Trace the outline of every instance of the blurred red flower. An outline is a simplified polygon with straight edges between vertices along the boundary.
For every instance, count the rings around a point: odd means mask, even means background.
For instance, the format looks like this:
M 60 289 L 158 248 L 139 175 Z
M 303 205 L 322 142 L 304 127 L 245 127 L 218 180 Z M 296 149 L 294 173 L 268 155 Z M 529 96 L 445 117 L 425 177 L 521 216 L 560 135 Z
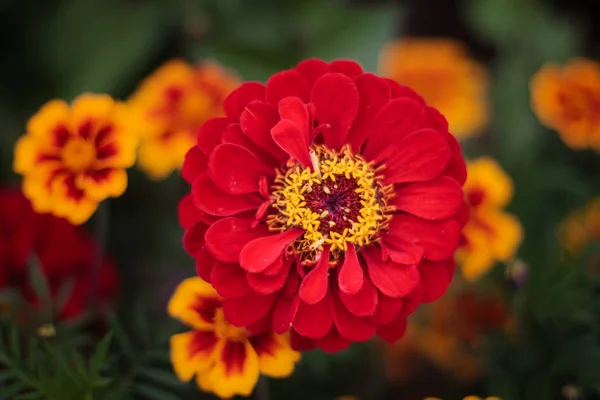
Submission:
M 55 311 L 58 318 L 67 319 L 81 315 L 88 308 L 92 289 L 97 288 L 96 304 L 101 305 L 113 298 L 117 290 L 117 277 L 115 268 L 111 260 L 104 258 L 101 262 L 96 284 L 91 281 L 95 278 L 93 269 L 98 261 L 98 250 L 92 236 L 81 227 L 71 225 L 67 220 L 48 214 L 38 214 L 33 211 L 29 202 L 18 190 L 10 188 L 1 188 L 0 193 L 0 289 L 13 289 L 18 291 L 26 302 L 34 306 L 43 306 L 31 283 L 29 264 L 32 256 L 37 257 L 42 272 L 46 280 L 52 299 L 56 300 L 61 290 L 66 290 L 64 285 L 72 285 L 70 293 L 59 309 Z
M 211 283 L 224 298 L 223 307 L 226 318 L 233 324 L 257 331 L 271 325 L 277 334 L 291 330 L 292 345 L 297 349 L 319 348 L 336 352 L 354 342 L 364 341 L 377 334 L 391 343 L 403 335 L 407 316 L 422 302 L 434 301 L 445 292 L 455 270 L 453 255 L 458 245 L 463 219 L 460 215 L 466 170 L 458 143 L 448 131 L 446 119 L 409 88 L 366 72 L 354 61 L 325 62 L 311 58 L 296 67 L 273 75 L 265 85 L 251 81 L 240 86 L 224 102 L 225 117 L 208 120 L 198 132 L 198 143 L 188 153 L 181 173 L 193 188 L 180 204 L 180 220 L 185 229 L 184 248 L 196 258 L 198 275 Z

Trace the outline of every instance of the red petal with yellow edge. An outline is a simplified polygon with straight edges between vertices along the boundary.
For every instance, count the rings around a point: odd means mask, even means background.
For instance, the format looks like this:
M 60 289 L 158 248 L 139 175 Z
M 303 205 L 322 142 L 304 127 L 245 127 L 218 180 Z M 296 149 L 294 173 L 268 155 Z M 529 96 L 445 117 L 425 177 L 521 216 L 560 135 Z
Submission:
M 386 325 L 379 326 L 377 330 L 377 335 L 387 342 L 392 344 L 402 337 L 403 337 L 406 331 L 407 324 L 406 317 L 400 316 L 390 323 Z
M 350 341 L 359 342 L 366 341 L 374 335 L 376 330 L 376 325 L 372 323 L 368 320 L 357 316 L 348 311 L 346 307 L 341 302 L 337 295 L 332 296 L 333 308 L 333 320 L 337 329 L 342 336 Z
M 433 220 L 438 220 L 450 217 L 456 214 L 463 201 L 463 195 L 461 186 L 452 178 L 446 176 L 442 176 L 430 182 L 419 182 L 407 185 L 397 191 L 391 203 L 398 210 L 404 211 L 421 218 Z
M 217 259 L 226 262 L 238 262 L 241 250 L 246 244 L 252 240 L 270 234 L 265 224 L 261 224 L 252 228 L 252 220 L 235 217 L 229 217 L 218 220 L 211 225 L 206 232 L 205 237 L 206 246 Z
M 330 66 L 325 62 L 321 60 L 317 59 L 309 59 L 300 62 L 296 67 L 295 70 L 301 74 L 306 80 L 311 88 L 317 80 L 323 75 L 327 73 L 332 72 Z
M 202 374 L 198 374 L 198 384 L 202 383 L 203 387 L 208 388 L 218 396 L 222 398 L 229 398 L 235 395 L 248 396 L 252 393 L 259 377 L 259 362 L 258 357 L 249 341 L 238 342 L 230 341 L 224 341 L 218 352 L 214 364 L 211 369 Z
M 261 334 L 250 337 L 250 341 L 258 356 L 260 372 L 267 376 L 279 378 L 287 377 L 293 372 L 295 364 L 300 358 L 300 354 L 291 349 L 288 337 L 277 335 L 271 332 Z
M 208 157 L 202 152 L 198 146 L 194 146 L 189 149 L 185 156 L 184 161 L 181 172 L 183 178 L 190 184 L 192 184 L 196 177 L 207 170 Z
M 104 168 L 105 169 L 87 171 L 77 176 L 75 184 L 87 193 L 90 197 L 101 201 L 109 197 L 118 197 L 122 195 L 127 188 L 128 180 L 127 174 L 124 169 Z
M 226 319 L 232 324 L 239 327 L 244 327 L 252 324 L 261 318 L 271 309 L 276 297 L 274 294 L 268 295 L 259 295 L 254 293 L 250 293 L 239 297 L 228 298 L 223 301 L 223 309 Z
M 170 348 L 171 360 L 174 372 L 181 381 L 188 381 L 197 373 L 202 373 L 214 362 L 215 356 L 215 350 L 219 341 L 214 332 L 208 331 L 192 331 L 173 335 L 170 339 Z
M 348 134 L 347 141 L 355 152 L 358 152 L 366 140 L 372 132 L 372 129 L 376 122 L 375 118 L 382 107 L 390 101 L 391 97 L 391 91 L 386 81 L 372 74 L 368 73 L 359 76 L 354 80 L 360 95 L 360 106 L 355 120 Z
M 361 289 L 355 293 L 351 294 L 344 293 L 341 289 L 338 292 L 338 296 L 348 311 L 357 316 L 371 316 L 374 314 L 377 307 L 378 297 L 377 291 L 369 279 L 365 279 Z
M 297 311 L 292 323 L 293 329 L 297 331 L 300 335 L 310 338 L 316 339 L 325 336 L 329 331 L 333 323 L 331 304 L 331 294 L 327 292 L 324 298 L 318 303 L 311 305 L 300 301 Z
M 191 327 L 202 330 L 212 329 L 216 310 L 221 306 L 221 299 L 211 285 L 198 277 L 194 277 L 183 280 L 177 287 L 167 306 L 167 310 L 170 316 L 178 319 Z
M 327 245 L 322 252 L 318 263 L 302 280 L 299 291 L 299 295 L 301 300 L 308 304 L 315 304 L 321 301 L 325 296 L 329 288 L 329 267 L 330 249 Z
M 284 98 L 290 96 L 299 98 L 303 102 L 308 102 L 309 94 L 309 87 L 307 82 L 301 74 L 294 70 L 287 70 L 275 74 L 267 81 L 266 88 L 266 93 L 265 97 L 267 102 L 276 105 Z
M 220 144 L 223 133 L 230 122 L 227 118 L 219 117 L 207 120 L 200 128 L 197 135 L 197 144 L 204 154 L 208 156 L 216 146 Z
M 383 262 L 375 250 L 362 252 L 368 264 L 367 270 L 369 277 L 375 287 L 381 291 L 385 295 L 396 298 L 406 296 L 413 291 L 419 283 L 419 274 L 417 268 L 413 265 L 408 265 L 398 264 L 390 260 Z
M 394 147 L 394 151 L 389 156 L 386 161 L 386 168 L 384 172 L 384 180 L 387 183 L 421 182 L 434 179 L 442 173 L 449 163 L 452 153 L 448 142 L 444 133 L 439 132 L 432 129 L 422 129 L 413 132 L 407 135 L 398 142 L 397 146 L 389 146 Z
M 210 178 L 206 172 L 197 177 L 192 186 L 192 192 L 195 204 L 201 210 L 209 214 L 216 216 L 231 216 L 245 211 L 254 210 L 259 207 L 262 201 L 258 195 L 232 195 L 223 191 L 218 187 L 214 183 Z
M 423 260 L 419 267 L 419 271 L 421 279 L 421 285 L 423 289 L 423 302 L 431 302 L 436 300 L 442 296 L 446 291 L 453 277 L 456 263 L 453 257 L 449 258 L 449 259 L 437 262 Z
M 330 65 L 332 72 L 341 73 L 351 78 L 353 78 L 363 73 L 362 67 L 357 63 L 353 61 L 349 60 L 333 60 Z
M 359 93 L 357 88 L 352 79 L 345 75 L 340 73 L 328 73 L 319 78 L 315 83 L 310 94 L 310 102 L 314 104 L 316 109 L 316 113 L 315 117 L 320 124 L 325 124 L 331 126 L 323 133 L 323 138 L 326 145 L 331 149 L 339 150 L 345 142 L 349 131 L 357 115 L 359 106 Z
M 405 300 L 401 298 L 392 298 L 383 294 L 380 292 L 378 292 L 378 300 L 377 307 L 374 314 L 370 320 L 379 325 L 389 323 L 395 319 L 400 314 L 404 307 Z
M 349 347 L 351 341 L 343 337 L 338 331 L 334 325 L 326 336 L 322 338 L 315 340 L 315 343 L 319 348 L 328 353 L 335 353 L 343 350 Z
M 259 187 L 259 183 L 261 176 L 273 176 L 273 170 L 264 165 L 255 155 L 245 148 L 236 144 L 225 143 L 217 146 L 213 151 L 209 159 L 208 166 L 209 175 L 215 184 L 224 191 L 231 194 L 245 194 L 258 192 Z
M 211 282 L 213 286 L 220 295 L 224 297 L 239 297 L 253 292 L 246 279 L 246 272 L 236 263 L 226 263 L 217 261 L 212 268 L 211 277 Z
M 243 248 L 240 254 L 240 265 L 249 272 L 261 272 L 268 268 L 277 258 L 281 256 L 284 251 L 290 244 L 304 233 L 302 229 L 294 228 L 278 234 L 255 239 L 246 244 Z
M 300 162 L 305 167 L 311 166 L 311 159 L 309 153 L 308 136 L 308 132 L 303 132 L 293 121 L 287 120 L 281 120 L 271 129 L 271 134 L 273 139 L 291 158 Z
M 256 100 L 260 100 L 263 101 L 265 96 L 265 86 L 257 82 L 247 82 L 244 83 L 230 94 L 224 101 L 223 105 L 226 116 L 233 121 L 239 121 L 240 116 L 249 103 Z
M 287 159 L 287 154 L 276 144 L 271 135 L 271 131 L 280 119 L 276 107 L 268 103 L 260 101 L 254 101 L 248 105 L 242 113 L 240 121 L 241 129 L 248 139 L 258 146 L 266 151 L 278 160 L 283 161 Z
M 204 245 L 204 237 L 206 232 L 208 228 L 208 225 L 201 221 L 200 221 L 195 224 L 186 230 L 183 237 L 183 246 L 186 252 L 190 255 L 194 257 L 200 250 Z

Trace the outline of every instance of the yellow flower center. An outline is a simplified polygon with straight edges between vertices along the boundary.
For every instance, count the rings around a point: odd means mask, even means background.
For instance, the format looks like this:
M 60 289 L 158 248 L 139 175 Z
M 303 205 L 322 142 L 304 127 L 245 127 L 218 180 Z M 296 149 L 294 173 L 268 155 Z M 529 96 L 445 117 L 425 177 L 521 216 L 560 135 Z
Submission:
M 250 336 L 248 331 L 246 329 L 237 327 L 231 324 L 227 321 L 221 308 L 216 310 L 214 320 L 215 331 L 216 335 L 220 338 L 236 341 L 244 341 Z
M 67 142 L 61 152 L 62 160 L 66 167 L 73 171 L 81 171 L 91 166 L 96 159 L 96 149 L 94 143 L 80 138 L 72 139 Z
M 339 252 L 347 250 L 348 245 L 364 246 L 377 240 L 379 231 L 386 227 L 393 209 L 386 204 L 393 196 L 393 185 L 383 185 L 377 170 L 360 156 L 355 154 L 347 147 L 338 152 L 330 150 L 323 146 L 316 146 L 311 152 L 312 166 L 304 168 L 298 165 L 292 167 L 284 174 L 278 172 L 272 194 L 275 213 L 269 215 L 267 222 L 270 229 L 276 231 L 284 231 L 291 228 L 299 227 L 305 231 L 304 235 L 294 243 L 294 249 L 304 263 L 312 263 L 315 259 L 316 253 L 322 250 L 324 245 L 329 245 L 333 259 L 338 257 Z

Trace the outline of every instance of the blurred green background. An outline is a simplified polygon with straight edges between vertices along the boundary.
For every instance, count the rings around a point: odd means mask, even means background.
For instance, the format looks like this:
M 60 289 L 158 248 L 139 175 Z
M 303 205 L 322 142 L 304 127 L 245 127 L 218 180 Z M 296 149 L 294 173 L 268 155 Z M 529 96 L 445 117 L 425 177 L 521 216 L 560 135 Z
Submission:
M 597 57 L 600 50 L 600 4 L 582 1 L 486 0 L 347 1 L 313 0 L 0 0 L 0 177 L 4 185 L 19 183 L 11 171 L 13 143 L 23 133 L 26 120 L 50 98 L 71 99 L 82 92 L 106 92 L 125 100 L 141 80 L 169 58 L 180 57 L 193 61 L 212 58 L 237 71 L 246 80 L 261 80 L 308 57 L 356 59 L 366 70 L 376 72 L 378 52 L 386 41 L 399 36 L 439 36 L 456 38 L 466 42 L 474 56 L 489 66 L 492 76 L 492 119 L 488 130 L 480 137 L 462 143 L 468 158 L 488 154 L 496 158 L 515 181 L 515 196 L 509 210 L 518 216 L 524 226 L 525 240 L 517 256 L 530 267 L 527 284 L 515 289 L 505 280 L 500 266 L 476 288 L 484 292 L 500 286 L 521 327 L 517 340 L 490 333 L 483 355 L 484 371 L 481 380 L 467 386 L 430 370 L 410 382 L 386 381 L 379 353 L 367 344 L 353 346 L 350 350 L 333 355 L 316 352 L 306 354 L 295 375 L 287 380 L 269 381 L 272 399 L 333 399 L 340 394 L 353 394 L 364 400 L 378 399 L 411 400 L 433 395 L 450 400 L 469 394 L 496 395 L 506 400 L 566 399 L 563 389 L 567 384 L 577 388 L 577 398 L 600 399 L 599 287 L 586 266 L 593 249 L 575 260 L 562 258 L 554 230 L 569 211 L 583 205 L 600 191 L 600 156 L 589 151 L 575 152 L 565 147 L 555 133 L 541 127 L 529 108 L 529 78 L 546 61 L 564 61 L 575 56 Z M 163 307 L 177 281 L 194 274 L 193 261 L 183 252 L 176 212 L 177 202 L 189 188 L 177 174 L 154 184 L 135 168 L 130 171 L 130 186 L 123 197 L 110 202 L 109 250 L 118 262 L 124 288 L 119 307 L 125 317 L 135 302 L 152 314 L 152 326 L 169 325 Z M 192 385 L 175 389 L 185 399 L 201 398 Z M 144 378 L 169 388 L 175 378 L 166 371 L 161 378 Z M 166 335 L 160 345 L 166 351 Z

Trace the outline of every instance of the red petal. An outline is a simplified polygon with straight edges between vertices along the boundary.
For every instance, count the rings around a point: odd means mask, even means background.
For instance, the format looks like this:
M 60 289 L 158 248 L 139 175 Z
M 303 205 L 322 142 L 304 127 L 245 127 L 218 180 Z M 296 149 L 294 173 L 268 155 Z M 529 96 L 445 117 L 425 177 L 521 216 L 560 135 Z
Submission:
M 260 294 L 270 294 L 281 290 L 286 282 L 289 272 L 291 264 L 291 259 L 287 259 L 283 264 L 278 273 L 273 275 L 267 275 L 263 273 L 247 273 L 247 277 L 248 283 L 254 291 Z
M 333 323 L 331 307 L 331 296 L 328 292 L 325 297 L 319 303 L 312 305 L 301 302 L 300 301 L 298 309 L 292 324 L 294 330 L 295 330 L 301 335 L 310 338 L 320 338 L 326 335 L 329 331 Z
M 453 179 L 445 176 L 442 176 L 430 182 L 422 182 L 410 184 L 397 191 L 391 203 L 397 210 L 401 210 L 422 218 L 436 220 L 447 218 L 456 214 L 463 201 L 462 187 Z
M 389 343 L 392 344 L 402 337 L 403 337 L 406 331 L 407 324 L 406 317 L 400 316 L 390 323 L 386 325 L 379 326 L 377 330 L 377 334 L 384 340 Z
M 273 139 L 289 156 L 298 161 L 305 167 L 311 166 L 311 159 L 309 153 L 308 139 L 307 132 L 303 132 L 295 123 L 289 120 L 280 120 L 278 124 L 273 127 L 271 134 Z
M 454 179 L 462 186 L 466 182 L 467 176 L 467 168 L 463 157 L 462 152 L 460 145 L 455 137 L 451 134 L 447 132 L 446 137 L 449 143 L 452 153 L 451 158 L 445 171 L 445 174 L 448 175 Z
M 216 261 L 204 246 L 196 255 L 196 262 L 195 266 L 197 275 L 207 282 L 211 282 L 212 271 L 216 262 Z
M 325 352 L 330 353 L 335 353 L 343 350 L 349 347 L 351 341 L 341 336 L 335 326 L 333 326 L 327 335 L 322 338 L 315 340 L 315 345 Z
M 390 260 L 384 262 L 377 255 L 377 251 L 365 251 L 363 254 L 368 263 L 367 270 L 370 278 L 373 284 L 384 294 L 394 298 L 408 296 L 415 288 L 419 283 L 419 274 L 417 268 L 412 265 L 406 265 L 398 264 Z
M 194 146 L 186 153 L 185 157 L 181 172 L 183 178 L 190 184 L 192 184 L 196 177 L 202 173 L 206 171 L 208 158 L 206 156 L 198 146 Z
M 300 286 L 299 295 L 303 301 L 309 304 L 315 304 L 321 301 L 325 296 L 328 291 L 329 285 L 329 261 L 330 251 L 329 247 L 325 247 L 322 253 L 319 261 L 315 267 L 304 277 Z
M 273 328 L 274 332 L 278 334 L 282 334 L 286 332 L 290 329 L 292 321 L 298 308 L 294 309 L 294 302 L 290 299 L 286 298 L 282 296 L 279 296 L 276 301 L 274 306 L 273 319 Z M 297 307 L 300 302 L 296 301 L 295 306 Z
M 418 307 L 421 303 L 423 298 L 423 290 L 422 285 L 418 285 L 415 289 L 408 297 L 404 299 L 402 314 L 403 315 L 407 316 L 413 313 Z
M 219 220 L 212 224 L 206 232 L 205 237 L 206 246 L 217 259 L 224 262 L 239 262 L 239 256 L 242 249 L 247 243 L 254 239 L 268 235 L 269 232 L 265 225 L 259 225 L 253 228 L 251 220 L 234 217 L 227 217 Z
M 246 273 L 238 264 L 230 263 L 216 262 L 211 273 L 211 282 L 216 291 L 225 298 L 239 297 L 253 292 L 246 280 Z
M 179 222 L 181 226 L 185 229 L 189 228 L 196 223 L 203 220 L 204 213 L 201 212 L 195 205 L 193 201 L 193 197 L 190 193 L 182 198 L 178 205 L 178 212 Z
M 340 301 L 340 300 L 333 297 L 333 319 L 336 327 L 340 334 L 347 339 L 354 342 L 360 342 L 368 340 L 375 334 L 376 326 L 366 319 L 358 317 L 348 311 Z
M 232 324 L 239 327 L 249 326 L 257 321 L 267 313 L 271 307 L 275 299 L 275 294 L 264 296 L 252 293 L 249 294 L 235 298 L 227 298 L 223 300 L 223 311 L 226 319 Z
M 297 97 L 285 97 L 278 104 L 278 109 L 281 120 L 290 120 L 296 124 L 306 138 L 308 138 L 309 126 L 309 116 L 307 106 L 304 102 Z
M 287 263 L 289 257 L 285 257 L 282 255 L 283 256 L 279 257 L 270 265 L 263 271 L 259 274 L 270 275 L 275 275 L 279 273 L 283 267 L 284 265 L 284 258 Z M 290 260 L 289 258 L 290 262 L 291 264 L 291 258 Z
M 198 251 L 204 246 L 205 239 L 204 239 L 208 226 L 202 222 L 198 222 L 192 226 L 185 231 L 183 238 L 183 246 L 186 252 L 192 256 L 195 256 Z
M 243 132 L 251 141 L 274 156 L 279 160 L 285 160 L 287 157 L 286 153 L 275 143 L 271 135 L 271 130 L 277 123 L 280 119 L 276 108 L 272 105 L 268 103 L 260 101 L 254 101 L 245 108 L 240 118 L 240 125 Z
M 349 244 L 348 249 L 345 253 L 344 261 L 340 270 L 338 277 L 338 284 L 341 291 L 350 294 L 354 294 L 358 292 L 363 285 L 364 276 L 363 271 L 358 259 L 355 247 Z
M 391 232 L 381 233 L 381 241 L 382 253 L 385 252 L 393 261 L 401 264 L 414 265 L 419 263 L 423 256 L 423 249 L 419 242 L 420 241 L 408 232 L 389 231 Z M 386 258 L 382 256 L 382 260 L 386 260 Z
M 386 169 L 384 172 L 386 183 L 395 183 L 427 181 L 435 178 L 445 169 L 448 164 L 452 154 L 448 143 L 444 135 L 440 132 L 430 129 L 423 129 L 411 133 L 404 137 L 398 144 L 386 162 Z
M 270 167 L 272 170 L 279 165 L 280 161 L 278 160 L 266 150 L 260 147 L 254 143 L 243 133 L 239 124 L 232 124 L 234 123 L 228 125 L 222 137 L 222 143 L 229 143 L 238 145 L 244 147 L 252 153 L 266 165 Z M 274 143 L 270 137 L 270 130 L 266 132 L 269 134 L 269 139 L 272 143 L 283 156 L 285 159 L 288 156 Z
M 302 336 L 295 331 L 293 329 L 290 333 L 290 345 L 293 350 L 300 351 L 309 351 L 315 349 L 315 341 L 311 339 Z
M 231 120 L 238 121 L 244 109 L 251 102 L 255 100 L 264 100 L 265 94 L 265 86 L 257 82 L 246 82 L 237 89 L 232 92 L 224 101 L 223 105 L 226 116 Z
M 371 318 L 372 321 L 378 325 L 387 324 L 394 320 L 400 313 L 403 309 L 405 303 L 404 299 L 400 298 L 392 298 L 383 294 L 380 292 L 378 292 L 378 302 L 377 307 L 374 314 Z
M 338 293 L 339 298 L 348 311 L 357 316 L 373 316 L 376 310 L 378 301 L 378 293 L 372 283 L 367 279 L 365 279 L 361 289 L 354 294 L 347 294 L 340 290 Z
M 460 236 L 460 228 L 457 222 L 451 219 L 439 221 L 429 221 L 406 214 L 394 216 L 389 227 L 389 235 L 399 237 L 403 237 L 410 241 L 417 240 L 419 244 L 424 250 L 424 257 L 430 260 L 435 261 L 443 260 L 452 256 L 458 245 Z M 388 241 L 389 237 L 384 239 Z
M 234 195 L 224 192 L 214 184 L 214 182 L 209 178 L 208 173 L 204 173 L 194 180 L 192 187 L 192 192 L 196 206 L 202 211 L 215 216 L 229 216 L 237 214 L 244 211 L 255 210 L 262 202 L 258 196 L 244 195 Z
M 260 177 L 273 175 L 273 171 L 267 167 L 252 153 L 243 147 L 233 144 L 221 144 L 214 149 L 209 159 L 209 173 L 212 180 L 224 191 L 233 194 L 245 194 L 258 192 Z
M 387 82 L 391 90 L 392 96 L 393 99 L 397 98 L 406 97 L 416 100 L 420 105 L 425 105 L 424 99 L 412 89 L 406 86 L 401 85 L 397 82 L 393 80 L 388 78 L 384 78 Z
M 347 141 L 357 153 L 369 135 L 373 133 L 372 130 L 375 123 L 377 114 L 383 106 L 389 102 L 391 98 L 390 89 L 386 81 L 372 74 L 369 73 L 361 75 L 355 79 L 355 83 L 359 92 L 360 98 L 360 103 L 358 113 L 347 137 Z
M 421 128 L 425 121 L 424 107 L 413 99 L 407 98 L 399 98 L 391 101 L 381 108 L 375 118 L 376 124 L 372 128 L 372 132 L 369 136 L 363 154 L 366 158 L 371 160 L 382 161 L 389 155 L 396 151 L 399 141 L 408 134 Z
M 294 228 L 278 234 L 266 237 L 255 239 L 246 244 L 243 248 L 240 254 L 240 262 L 242 267 L 249 272 L 262 272 L 277 259 L 290 244 L 304 233 L 302 229 Z
M 316 81 L 311 91 L 310 102 L 314 104 L 316 108 L 316 118 L 319 124 L 327 124 L 331 127 L 324 132 L 323 137 L 325 144 L 331 149 L 339 149 L 345 142 L 351 126 L 357 114 L 359 105 L 359 93 L 357 88 L 352 79 L 343 74 L 337 73 L 329 73 L 324 75 Z
M 221 143 L 221 138 L 223 133 L 230 122 L 227 118 L 218 117 L 220 118 L 214 118 L 207 120 L 200 128 L 197 137 L 197 144 L 204 154 L 209 155 L 215 147 Z
M 307 82 L 301 74 L 294 70 L 287 70 L 274 74 L 268 81 L 266 87 L 266 101 L 276 106 L 280 100 L 289 96 L 297 97 L 304 102 L 308 102 L 309 94 L 309 87 Z
M 419 271 L 421 278 L 421 285 L 423 289 L 423 302 L 431 302 L 441 297 L 446 291 L 452 279 L 454 271 L 455 263 L 454 258 L 450 258 L 440 262 L 434 262 L 423 260 L 419 267 Z
M 332 71 L 330 67 L 326 62 L 318 59 L 309 59 L 301 62 L 296 66 L 295 70 L 301 74 L 306 80 L 311 88 L 317 80 L 323 75 Z
M 342 73 L 352 78 L 362 74 L 363 70 L 361 66 L 357 63 L 353 61 L 349 60 L 334 60 L 330 65 L 332 72 Z

